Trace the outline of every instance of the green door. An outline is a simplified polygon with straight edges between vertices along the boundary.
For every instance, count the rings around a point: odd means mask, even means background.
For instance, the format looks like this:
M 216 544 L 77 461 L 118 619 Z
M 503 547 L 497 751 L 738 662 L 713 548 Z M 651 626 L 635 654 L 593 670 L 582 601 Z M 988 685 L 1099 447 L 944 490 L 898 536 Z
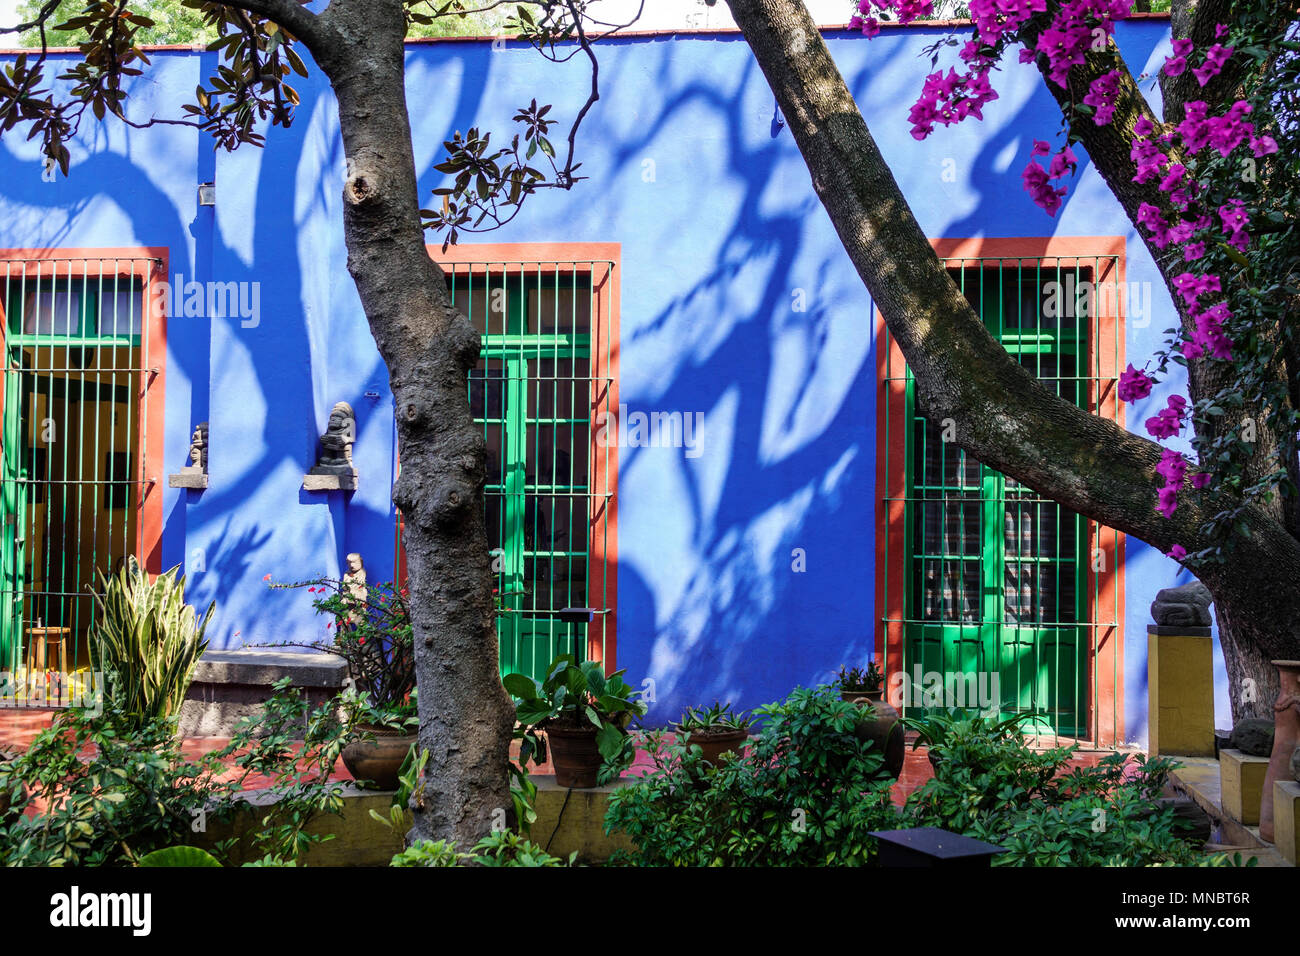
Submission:
M 0 629 L 0 669 L 17 672 L 23 664 L 24 651 L 22 638 L 23 606 L 25 590 L 25 535 L 27 528 L 27 470 L 20 450 L 24 448 L 22 427 L 24 403 L 20 388 L 21 375 L 14 371 L 6 348 L 4 383 L 3 427 L 0 469 L 0 548 Z
M 1081 736 L 1087 719 L 1084 610 L 1085 536 L 1082 518 L 975 460 L 951 443 L 953 423 L 932 423 L 918 412 L 913 381 L 908 381 L 908 462 L 906 675 L 911 682 L 937 673 L 948 690 L 940 705 L 995 709 L 1002 717 L 1035 712 L 1041 717 L 1026 724 L 1026 730 L 1065 736 Z M 1004 347 L 1057 393 L 1080 405 L 1084 400 L 1086 319 L 1045 305 L 1047 283 L 1064 279 L 1059 271 L 1023 267 L 952 270 L 956 281 Z M 931 697 L 910 696 L 905 702 L 928 704 L 940 703 Z
M 480 361 L 469 377 L 469 400 L 488 447 L 488 479 L 485 498 L 487 531 L 493 550 L 499 604 L 505 609 L 497 621 L 502 674 L 521 672 L 540 679 L 555 654 L 570 652 L 586 658 L 587 625 L 561 622 L 556 613 L 568 607 L 586 607 L 589 527 L 590 351 L 589 282 L 580 276 L 560 274 L 514 273 L 483 279 L 452 276 L 452 299 L 483 335 Z

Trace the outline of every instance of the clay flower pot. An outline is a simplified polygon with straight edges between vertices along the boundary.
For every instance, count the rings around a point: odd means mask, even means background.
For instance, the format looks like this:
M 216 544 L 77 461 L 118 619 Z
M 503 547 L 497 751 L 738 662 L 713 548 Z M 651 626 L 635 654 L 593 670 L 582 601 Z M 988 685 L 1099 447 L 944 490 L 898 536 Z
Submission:
M 369 724 L 360 724 L 357 728 L 374 739 L 360 739 L 352 741 L 343 748 L 341 756 L 345 766 L 361 787 L 385 791 L 398 790 L 400 783 L 398 773 L 418 735 L 399 729 Z
M 685 741 L 690 746 L 698 745 L 701 749 L 703 759 L 713 765 L 717 765 L 724 754 L 737 753 L 739 748 L 749 739 L 748 731 L 744 729 L 721 729 L 713 731 L 705 730 L 691 731 Z
M 574 789 L 589 789 L 598 786 L 598 775 L 602 760 L 596 742 L 597 730 L 594 726 L 580 727 L 548 725 L 545 730 L 557 784 L 562 787 Z
M 859 722 L 854 733 L 860 740 L 872 742 L 874 750 L 883 756 L 885 768 L 894 779 L 901 773 L 905 757 L 905 747 L 903 727 L 899 722 L 899 712 L 883 699 L 883 690 L 873 691 L 841 691 L 842 699 L 853 702 L 870 711 L 870 715 Z
M 1275 781 L 1288 779 L 1292 777 L 1291 765 L 1292 757 L 1300 740 L 1300 661 L 1288 660 L 1276 660 L 1272 662 L 1279 670 L 1279 696 L 1274 706 L 1275 729 L 1273 746 L 1264 782 L 1260 815 L 1260 835 L 1265 841 L 1274 842 L 1274 814 L 1273 791 Z

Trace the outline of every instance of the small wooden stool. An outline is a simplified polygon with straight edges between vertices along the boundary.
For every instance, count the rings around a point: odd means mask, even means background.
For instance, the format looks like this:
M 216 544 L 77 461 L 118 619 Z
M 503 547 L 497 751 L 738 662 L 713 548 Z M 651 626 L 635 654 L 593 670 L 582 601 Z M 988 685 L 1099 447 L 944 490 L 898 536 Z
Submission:
M 66 646 L 66 639 L 71 632 L 71 628 L 51 626 L 27 627 L 29 660 L 34 660 L 29 669 L 46 671 L 50 650 L 56 651 L 60 673 L 67 673 Z

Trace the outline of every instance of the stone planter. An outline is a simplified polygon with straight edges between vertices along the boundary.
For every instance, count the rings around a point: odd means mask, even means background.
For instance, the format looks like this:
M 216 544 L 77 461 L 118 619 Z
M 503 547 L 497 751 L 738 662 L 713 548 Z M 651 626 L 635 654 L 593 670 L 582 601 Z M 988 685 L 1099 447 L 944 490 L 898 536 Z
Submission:
M 362 788 L 386 791 L 397 790 L 400 784 L 398 777 L 401 767 L 418 736 L 398 729 L 366 724 L 362 724 L 357 728 L 372 738 L 355 740 L 345 746 L 340 754 L 345 766 Z
M 1291 779 L 1291 762 L 1293 753 L 1300 742 L 1300 661 L 1288 660 L 1273 660 L 1279 671 L 1279 696 L 1274 706 L 1275 729 L 1273 746 L 1263 788 L 1260 815 L 1260 836 L 1271 844 L 1275 839 L 1274 821 L 1274 781 Z
M 855 729 L 855 735 L 861 740 L 871 742 L 875 751 L 882 755 L 885 768 L 894 779 L 901 773 L 905 757 L 904 733 L 897 710 L 883 699 L 883 690 L 874 692 L 856 691 L 841 691 L 842 699 L 852 702 L 869 711 L 870 715 L 861 720 Z
M 737 753 L 739 748 L 747 741 L 749 736 L 747 730 L 726 729 L 718 731 L 691 731 L 685 743 L 692 746 L 697 745 L 701 748 L 703 759 L 713 765 L 717 765 L 724 754 Z
M 596 741 L 597 730 L 594 726 L 584 727 L 564 727 L 549 725 L 545 730 L 557 784 L 563 788 L 588 789 L 598 786 L 598 776 L 602 760 Z

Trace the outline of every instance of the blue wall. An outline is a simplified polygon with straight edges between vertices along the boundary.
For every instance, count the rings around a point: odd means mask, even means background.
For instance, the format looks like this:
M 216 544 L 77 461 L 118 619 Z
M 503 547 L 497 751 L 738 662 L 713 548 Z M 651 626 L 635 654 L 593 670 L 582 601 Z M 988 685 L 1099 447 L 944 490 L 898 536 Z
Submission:
M 775 699 L 870 653 L 874 621 L 876 413 L 871 305 L 816 198 L 791 135 L 774 121 L 774 100 L 743 41 L 735 34 L 618 38 L 602 52 L 602 99 L 579 136 L 586 182 L 572 192 L 540 194 L 496 241 L 621 243 L 621 390 L 629 409 L 703 412 L 707 421 L 702 455 L 688 459 L 679 448 L 624 448 L 620 468 L 618 662 L 635 682 L 654 677 L 659 697 L 651 719 L 670 721 L 684 705 L 719 698 L 747 707 Z M 0 143 L 0 247 L 165 245 L 186 279 L 261 282 L 261 322 L 251 329 L 234 319 L 173 319 L 169 321 L 165 452 L 169 471 L 184 464 L 191 422 L 210 420 L 210 488 L 204 493 L 164 490 L 164 563 L 187 563 L 196 600 L 219 602 L 211 633 L 217 646 L 307 638 L 324 633 L 303 592 L 267 592 L 263 576 L 292 581 L 337 572 L 346 551 L 362 551 L 373 580 L 392 577 L 394 438 L 391 394 L 344 262 L 340 204 L 343 164 L 333 101 L 319 75 L 297 85 L 303 102 L 291 130 L 269 130 L 266 148 L 218 154 L 193 131 L 166 126 L 127 135 L 119 123 L 82 132 L 69 180 L 43 184 L 34 146 L 11 136 Z M 1129 357 L 1149 355 L 1173 312 L 1153 264 L 1095 171 L 1084 164 L 1057 219 L 1048 219 L 1019 187 L 1031 137 L 1051 138 L 1060 116 L 1037 75 L 1010 64 L 985 118 L 912 141 L 905 115 L 930 64 L 921 54 L 939 30 L 887 30 L 871 43 L 845 32 L 830 35 L 831 48 L 924 230 L 932 236 L 1126 235 L 1128 279 L 1154 290 L 1153 320 L 1126 330 Z M 474 124 L 506 134 L 512 110 L 535 96 L 555 101 L 554 116 L 569 118 L 581 104 L 587 76 L 580 61 L 556 67 L 519 45 L 445 42 L 408 47 L 408 90 L 422 190 L 435 187 L 442 141 Z M 1128 542 L 1126 698 L 1129 740 L 1145 738 L 1146 608 L 1158 588 L 1175 582 L 1177 565 L 1138 542 Z M 358 411 L 360 488 L 349 500 L 299 490 L 332 404 L 343 397 Z M 215 60 L 211 54 L 158 52 L 149 79 L 135 84 L 133 115 L 143 116 L 189 94 Z M 1156 68 L 1167 47 L 1165 22 L 1122 24 L 1121 45 L 1134 73 Z M 196 206 L 196 184 L 216 181 L 216 209 Z M 1128 418 L 1139 423 L 1164 400 L 1155 395 Z M 794 548 L 807 552 L 807 572 L 792 571 Z M 956 182 L 943 181 L 946 159 L 954 160 Z

